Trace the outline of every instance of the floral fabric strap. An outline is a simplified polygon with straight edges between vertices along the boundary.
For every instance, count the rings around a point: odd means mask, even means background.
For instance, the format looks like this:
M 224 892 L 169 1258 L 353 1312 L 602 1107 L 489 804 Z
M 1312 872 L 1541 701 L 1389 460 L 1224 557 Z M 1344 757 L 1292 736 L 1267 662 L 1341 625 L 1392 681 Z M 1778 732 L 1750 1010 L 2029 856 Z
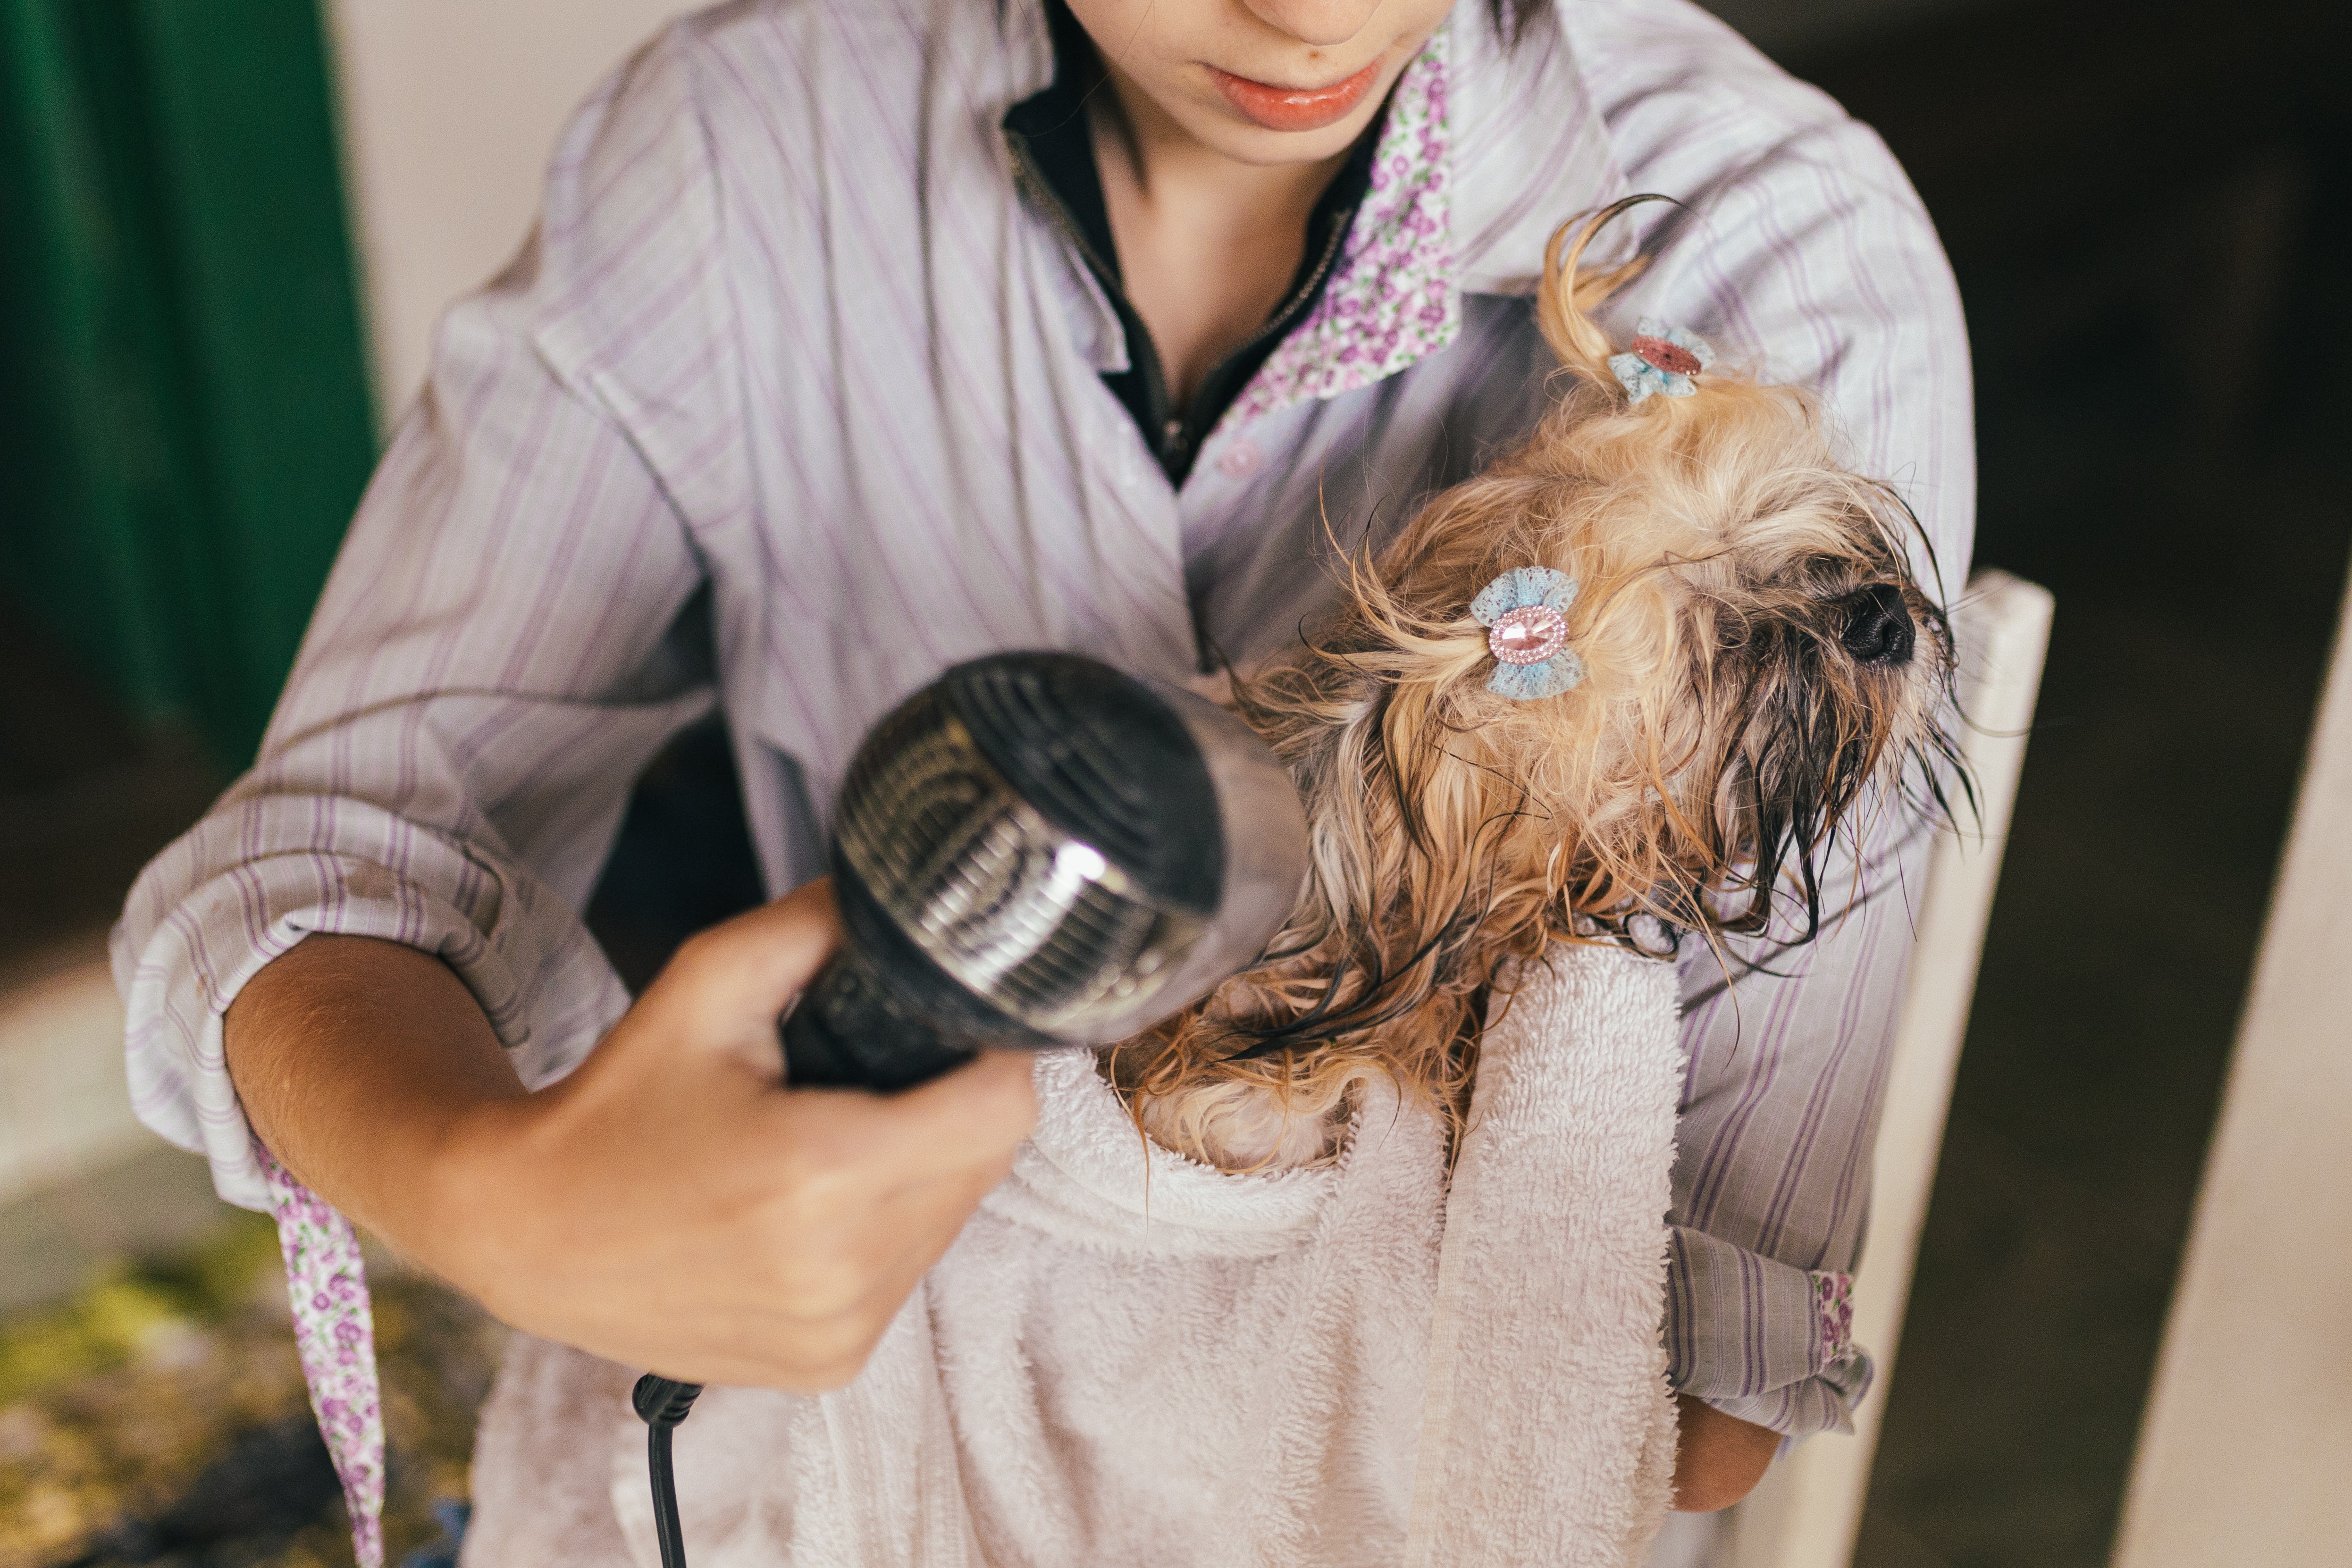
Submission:
M 341 1482 L 350 1518 L 358 1568 L 382 1568 L 385 1448 L 371 1303 L 357 1233 L 347 1219 L 299 1183 L 257 1140 L 254 1153 L 266 1179 L 280 1241 L 300 1362 L 314 1412 Z
M 1822 1347 L 1817 1364 L 1826 1368 L 1853 1354 L 1853 1276 L 1840 1272 L 1814 1272 L 1812 1278 L 1817 1311 L 1818 1331 Z

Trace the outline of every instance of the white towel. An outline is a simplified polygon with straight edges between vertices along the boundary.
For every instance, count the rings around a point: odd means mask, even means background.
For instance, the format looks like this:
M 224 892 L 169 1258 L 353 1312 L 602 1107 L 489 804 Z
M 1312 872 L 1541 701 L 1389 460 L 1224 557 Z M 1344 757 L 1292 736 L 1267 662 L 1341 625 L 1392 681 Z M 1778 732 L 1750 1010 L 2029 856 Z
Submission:
M 1148 1148 L 1085 1055 L 1041 1057 L 1039 1135 L 901 1313 L 856 1384 L 822 1398 L 713 1388 L 677 1436 L 681 1509 L 693 1568 L 950 1568 L 1263 1563 L 1288 1568 L 1452 1568 L 1471 1564 L 1640 1564 L 1666 1505 L 1675 1431 L 1660 1336 L 1674 1116 L 1680 1072 L 1672 969 L 1609 950 L 1560 950 L 1490 1032 L 1450 1195 L 1441 1131 L 1430 1114 L 1389 1097 L 1363 1107 L 1338 1167 L 1234 1177 Z M 478 1442 L 467 1568 L 546 1564 L 656 1567 L 642 1428 L 626 1411 L 627 1372 L 562 1348 L 526 1342 L 503 1371 Z
M 1487 1037 L 1450 1199 L 1408 1568 L 1531 1564 L 1559 1568 L 1643 1563 L 1670 1503 L 1677 1431 L 1662 1335 L 1674 1134 L 1683 1072 L 1673 967 L 1604 949 L 1556 950 L 1549 977 L 1526 986 Z

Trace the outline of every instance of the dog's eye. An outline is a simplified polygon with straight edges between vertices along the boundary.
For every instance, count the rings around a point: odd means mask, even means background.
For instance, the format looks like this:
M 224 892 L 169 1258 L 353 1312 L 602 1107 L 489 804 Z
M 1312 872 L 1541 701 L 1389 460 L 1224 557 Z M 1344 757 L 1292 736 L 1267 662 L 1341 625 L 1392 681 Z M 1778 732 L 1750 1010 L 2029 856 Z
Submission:
M 1862 591 L 1844 600 L 1845 621 L 1841 641 L 1856 662 L 1872 665 L 1902 665 L 1913 656 L 1916 631 L 1899 588 L 1882 583 Z

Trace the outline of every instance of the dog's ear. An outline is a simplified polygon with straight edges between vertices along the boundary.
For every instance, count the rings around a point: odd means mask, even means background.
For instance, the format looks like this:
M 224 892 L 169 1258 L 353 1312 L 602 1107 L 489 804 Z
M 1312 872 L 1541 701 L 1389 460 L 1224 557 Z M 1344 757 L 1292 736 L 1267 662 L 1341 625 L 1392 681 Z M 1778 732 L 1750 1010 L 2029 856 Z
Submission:
M 1706 705 L 1714 752 L 1702 775 L 1712 793 L 1714 883 L 1740 902 L 1738 913 L 1719 922 L 1727 931 L 1755 933 L 1772 924 L 1776 902 L 1796 918 L 1788 928 L 1794 941 L 1811 940 L 1822 924 L 1822 865 L 1836 834 L 1858 832 L 1856 815 L 1875 786 L 1901 789 L 1916 763 L 1940 806 L 1937 768 L 1952 758 L 1950 741 L 1933 716 L 1921 713 L 1915 653 L 1924 659 L 1931 685 L 1948 666 L 1948 632 L 1933 604 L 1892 584 L 1744 619 L 1735 638 L 1712 649 L 1711 668 L 1695 685 Z
M 1745 906 L 1726 924 L 1731 929 L 1754 932 L 1769 924 L 1775 897 L 1786 897 L 1801 910 L 1804 938 L 1818 931 L 1820 914 L 1819 857 L 1830 833 L 1860 794 L 1877 758 L 1867 724 L 1860 724 L 1843 673 L 1808 629 L 1776 616 L 1750 622 L 1742 645 L 1722 651 L 1717 677 L 1723 706 L 1715 716 L 1722 750 L 1714 775 L 1718 886 L 1746 894 Z

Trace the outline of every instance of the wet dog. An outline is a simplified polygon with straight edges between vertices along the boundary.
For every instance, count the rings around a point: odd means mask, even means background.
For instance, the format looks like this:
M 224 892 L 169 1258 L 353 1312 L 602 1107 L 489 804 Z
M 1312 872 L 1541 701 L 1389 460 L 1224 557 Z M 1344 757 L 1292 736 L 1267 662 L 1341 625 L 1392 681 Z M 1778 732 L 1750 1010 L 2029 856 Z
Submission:
M 1296 915 L 1262 962 L 1179 1018 L 1106 1055 L 1106 1072 L 1162 1145 L 1231 1170 L 1311 1163 L 1334 1155 L 1356 1087 L 1379 1073 L 1458 1123 L 1488 1009 L 1556 942 L 1618 941 L 1654 947 L 1769 929 L 1808 940 L 1822 927 L 1825 852 L 1877 802 L 1938 810 L 1958 768 L 1949 728 L 1953 651 L 1946 612 L 1916 575 L 1909 545 L 1925 538 L 1894 490 L 1842 465 L 1824 410 L 1810 392 L 1717 371 L 1701 339 L 1647 320 L 1628 348 L 1612 343 L 1591 312 L 1641 266 L 1586 271 L 1579 264 L 1594 237 L 1629 202 L 1553 238 L 1536 313 L 1560 366 L 1558 401 L 1518 449 L 1430 502 L 1378 558 L 1355 563 L 1340 610 L 1285 661 L 1234 683 L 1234 704 L 1291 768 L 1308 808 L 1314 866 Z

